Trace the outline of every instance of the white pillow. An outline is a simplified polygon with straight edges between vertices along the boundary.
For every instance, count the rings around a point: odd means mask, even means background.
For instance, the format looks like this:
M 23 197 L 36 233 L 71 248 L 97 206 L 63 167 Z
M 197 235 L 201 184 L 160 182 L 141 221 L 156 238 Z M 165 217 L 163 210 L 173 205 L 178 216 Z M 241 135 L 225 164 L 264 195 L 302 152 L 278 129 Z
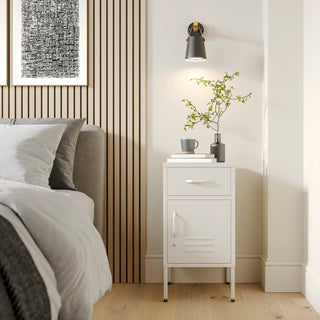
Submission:
M 30 184 L 37 185 L 49 188 L 49 178 L 52 168 L 57 148 L 59 144 L 66 125 L 64 124 L 51 125 L 22 125 L 16 126 L 0 125 L 0 179 L 5 179 L 15 181 L 24 182 Z

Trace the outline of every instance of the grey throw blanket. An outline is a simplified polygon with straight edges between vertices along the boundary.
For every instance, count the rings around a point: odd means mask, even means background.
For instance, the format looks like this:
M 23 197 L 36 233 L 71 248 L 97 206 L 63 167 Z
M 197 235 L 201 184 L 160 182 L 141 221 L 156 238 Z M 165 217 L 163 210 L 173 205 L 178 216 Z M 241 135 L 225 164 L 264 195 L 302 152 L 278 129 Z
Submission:
M 36 267 L 30 254 L 12 225 L 4 218 L 0 215 L 0 319 L 11 320 L 11 319 L 32 320 L 47 320 L 51 319 L 50 301 L 49 300 L 46 287 Z

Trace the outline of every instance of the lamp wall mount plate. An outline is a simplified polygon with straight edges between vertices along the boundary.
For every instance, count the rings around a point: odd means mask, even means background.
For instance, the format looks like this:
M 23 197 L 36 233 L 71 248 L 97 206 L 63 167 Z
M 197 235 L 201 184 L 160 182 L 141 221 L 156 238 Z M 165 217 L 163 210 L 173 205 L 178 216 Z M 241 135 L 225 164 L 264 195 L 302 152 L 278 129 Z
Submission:
M 192 30 L 194 23 L 195 22 L 193 22 L 189 24 L 188 29 L 188 35 L 192 34 L 194 31 L 192 31 Z M 199 30 L 200 28 L 201 34 L 203 34 L 204 30 L 204 28 L 202 24 L 198 22 L 197 21 L 198 25 Z

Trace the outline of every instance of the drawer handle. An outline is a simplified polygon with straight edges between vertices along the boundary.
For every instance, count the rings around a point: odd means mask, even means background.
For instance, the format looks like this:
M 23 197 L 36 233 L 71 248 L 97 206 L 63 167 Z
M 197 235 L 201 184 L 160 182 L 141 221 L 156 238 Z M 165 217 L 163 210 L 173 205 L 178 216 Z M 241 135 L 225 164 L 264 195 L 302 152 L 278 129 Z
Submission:
M 185 182 L 191 184 L 202 183 L 206 183 L 209 181 L 205 179 L 199 180 L 188 179 L 186 180 L 185 181 Z
M 175 227 L 175 222 L 177 215 L 177 214 L 174 210 L 173 214 L 172 227 L 172 236 L 174 237 L 176 236 Z

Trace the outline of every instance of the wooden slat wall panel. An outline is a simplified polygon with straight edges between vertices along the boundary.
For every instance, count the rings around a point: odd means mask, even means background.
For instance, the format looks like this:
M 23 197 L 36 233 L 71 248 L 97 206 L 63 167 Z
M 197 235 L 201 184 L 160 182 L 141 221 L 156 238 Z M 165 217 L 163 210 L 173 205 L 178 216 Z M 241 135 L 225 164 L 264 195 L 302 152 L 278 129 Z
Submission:
M 106 133 L 106 173 L 105 177 L 106 195 L 105 239 L 110 265 L 115 282 L 143 282 L 145 266 L 145 78 L 145 31 L 146 0 L 88 0 L 88 87 L 68 86 L 32 86 L 16 87 L 8 86 L 0 87 L 0 117 L 71 117 L 86 117 L 87 123 L 101 126 Z M 11 52 L 12 44 L 12 32 L 10 32 L 10 40 L 8 62 L 12 70 Z M 12 16 L 12 0 L 9 5 L 10 18 Z M 11 71 L 8 80 L 11 84 Z M 11 18 L 8 24 L 12 28 Z

